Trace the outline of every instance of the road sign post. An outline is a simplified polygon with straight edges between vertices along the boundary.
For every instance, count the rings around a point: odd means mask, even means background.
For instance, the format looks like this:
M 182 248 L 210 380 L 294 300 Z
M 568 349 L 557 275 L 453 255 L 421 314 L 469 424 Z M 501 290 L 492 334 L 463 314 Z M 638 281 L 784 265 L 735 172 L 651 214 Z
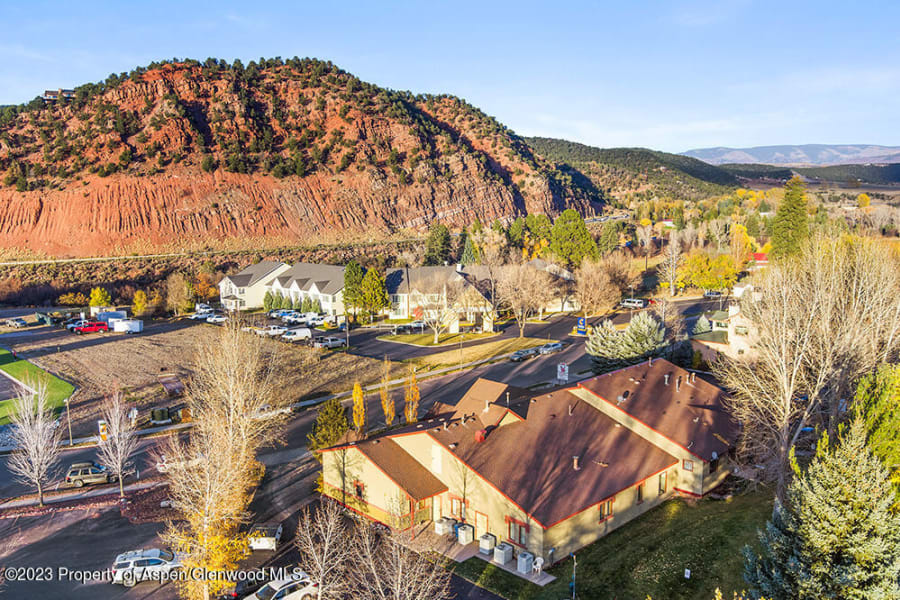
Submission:
M 102 420 L 98 420 L 98 424 L 99 436 L 101 441 L 107 441 L 107 425 L 106 421 L 101 419 Z
M 569 367 L 567 363 L 559 363 L 557 370 L 557 378 L 559 382 L 563 383 L 567 383 L 569 379 Z

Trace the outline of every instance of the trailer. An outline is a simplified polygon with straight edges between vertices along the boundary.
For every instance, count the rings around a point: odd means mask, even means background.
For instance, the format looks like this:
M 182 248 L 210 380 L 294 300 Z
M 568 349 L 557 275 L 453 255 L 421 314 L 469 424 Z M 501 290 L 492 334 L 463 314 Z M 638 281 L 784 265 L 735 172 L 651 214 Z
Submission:
M 112 326 L 113 332 L 122 332 L 127 334 L 140 333 L 143 331 L 143 321 L 138 319 L 110 319 L 109 322 Z
M 103 321 L 108 323 L 112 319 L 123 319 L 123 320 L 128 318 L 127 312 L 123 310 L 121 311 L 105 311 L 97 313 L 95 318 L 99 321 Z

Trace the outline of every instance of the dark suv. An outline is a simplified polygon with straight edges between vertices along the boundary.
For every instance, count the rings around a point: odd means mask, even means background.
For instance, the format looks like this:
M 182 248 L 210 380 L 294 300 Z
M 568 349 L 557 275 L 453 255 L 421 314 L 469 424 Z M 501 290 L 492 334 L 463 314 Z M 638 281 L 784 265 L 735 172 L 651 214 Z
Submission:
M 117 477 L 111 474 L 107 468 L 94 462 L 80 462 L 71 464 L 68 470 L 65 479 L 66 484 L 76 487 L 81 487 L 85 485 L 111 483 L 117 482 Z

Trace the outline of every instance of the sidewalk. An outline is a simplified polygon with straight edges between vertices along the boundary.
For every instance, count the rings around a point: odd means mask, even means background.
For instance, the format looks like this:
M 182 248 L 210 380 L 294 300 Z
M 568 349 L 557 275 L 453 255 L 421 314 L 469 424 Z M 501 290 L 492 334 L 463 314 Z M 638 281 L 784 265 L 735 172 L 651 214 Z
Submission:
M 44 505 L 111 495 L 118 495 L 119 491 L 118 485 L 113 484 L 105 486 L 87 489 L 56 491 L 45 491 L 44 500 Z M 28 496 L 10 499 L 0 504 L 0 511 L 8 509 L 39 505 L 35 493 Z M 138 491 L 162 485 L 162 481 L 158 480 L 138 481 L 123 486 L 126 492 Z

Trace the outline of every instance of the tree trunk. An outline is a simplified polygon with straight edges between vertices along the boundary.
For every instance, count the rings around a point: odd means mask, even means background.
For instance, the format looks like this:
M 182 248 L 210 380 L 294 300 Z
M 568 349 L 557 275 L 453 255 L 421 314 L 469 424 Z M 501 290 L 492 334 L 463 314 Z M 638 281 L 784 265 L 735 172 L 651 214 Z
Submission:
M 42 484 L 39 480 L 37 483 L 37 487 L 39 499 L 39 506 L 43 508 L 44 504 L 43 488 Z
M 123 478 L 124 480 L 123 474 L 120 473 L 118 477 L 119 488 L 120 492 L 120 498 L 124 499 L 125 498 L 124 491 L 124 485 Z
M 435 329 L 434 332 L 434 336 L 433 343 L 434 345 L 438 345 L 439 343 L 439 330 Z

